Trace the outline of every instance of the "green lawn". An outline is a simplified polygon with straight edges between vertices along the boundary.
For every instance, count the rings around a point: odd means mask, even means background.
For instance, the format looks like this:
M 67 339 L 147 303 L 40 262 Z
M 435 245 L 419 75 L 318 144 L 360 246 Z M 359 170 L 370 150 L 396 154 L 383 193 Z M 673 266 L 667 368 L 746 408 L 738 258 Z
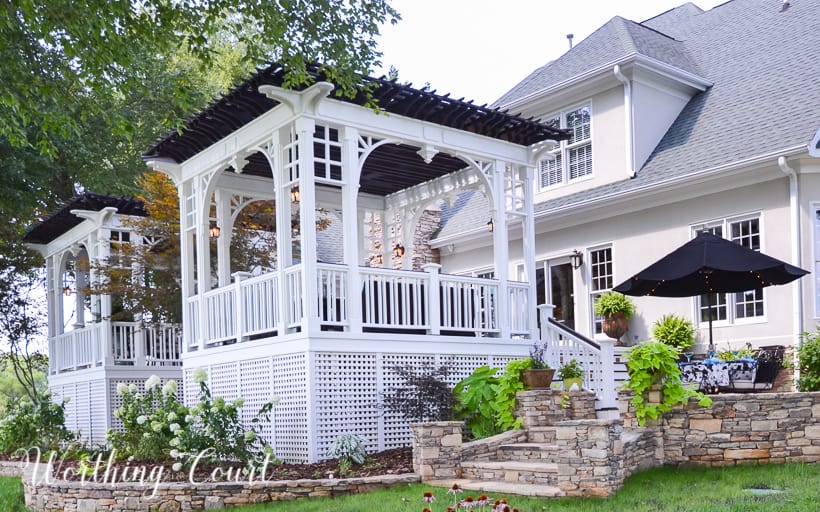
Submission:
M 607 499 L 579 498 L 555 500 L 516 498 L 508 498 L 509 503 L 523 512 L 552 511 L 627 511 L 631 512 L 680 511 L 708 512 L 713 511 L 820 511 L 820 465 L 788 464 L 790 465 L 748 466 L 712 469 L 694 468 L 664 468 L 654 469 L 631 477 L 615 496 Z M 238 511 L 337 512 L 390 511 L 422 512 L 422 493 L 430 487 L 420 484 L 414 484 L 374 493 L 328 499 L 301 500 L 243 507 Z M 444 511 L 450 503 L 445 489 L 432 489 L 437 499 L 433 512 Z M 744 490 L 753 488 L 783 490 L 781 494 L 757 495 Z
M 23 487 L 20 478 L 4 477 L 0 477 L 0 511 L 7 512 L 22 512 L 26 510 L 24 505 L 23 496 Z
M 820 511 L 820 465 L 789 464 L 709 469 L 695 468 L 664 468 L 654 469 L 631 477 L 617 495 L 608 499 L 577 499 L 547 500 L 508 497 L 508 501 L 522 512 L 563 511 L 598 512 L 603 511 L 653 512 L 658 511 L 693 511 L 704 512 L 727 511 L 745 512 L 764 511 Z M 421 500 L 424 490 L 433 490 L 437 500 L 431 508 L 435 512 L 444 511 L 450 502 L 445 489 L 433 489 L 421 484 L 411 484 L 373 493 L 328 499 L 310 499 L 250 506 L 233 509 L 239 512 L 271 511 L 304 512 L 362 512 L 367 511 L 420 512 L 425 505 Z M 0 512 L 23 512 L 22 487 L 19 478 L 0 478 Z M 772 490 L 779 490 L 783 493 L 763 495 L 751 492 L 747 489 Z

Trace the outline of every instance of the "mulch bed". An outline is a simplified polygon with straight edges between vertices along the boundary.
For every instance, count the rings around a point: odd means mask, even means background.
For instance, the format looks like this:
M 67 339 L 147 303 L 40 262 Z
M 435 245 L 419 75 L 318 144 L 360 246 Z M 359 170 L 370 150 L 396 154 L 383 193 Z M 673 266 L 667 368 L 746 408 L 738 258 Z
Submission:
M 331 473 L 335 479 L 413 473 L 412 448 L 406 447 L 370 454 L 363 465 L 352 465 L 347 472 L 342 472 L 338 460 L 330 460 L 309 464 L 293 464 L 285 463 L 268 466 L 265 477 L 268 481 L 279 480 L 318 479 L 328 478 Z M 237 473 L 243 466 L 239 464 L 224 463 L 219 465 L 197 465 L 193 480 L 197 482 L 220 481 L 247 481 L 245 476 L 236 477 Z M 109 468 L 109 480 L 123 481 L 120 475 L 126 474 L 130 475 L 144 467 L 145 480 L 157 464 L 133 462 L 128 463 L 119 461 Z M 163 464 L 162 482 L 190 481 L 189 468 L 178 472 L 171 471 L 171 464 Z M 55 478 L 62 478 L 67 468 L 76 468 L 78 461 L 65 461 L 60 468 L 59 462 L 55 463 Z M 69 480 L 79 481 L 83 478 L 74 471 L 70 471 Z M 97 481 L 101 481 L 106 468 L 102 465 L 98 471 Z M 226 475 L 228 468 L 233 468 L 231 477 Z M 95 457 L 89 464 L 94 467 Z M 256 475 L 255 480 L 261 479 L 261 475 Z M 113 479 L 110 475 L 116 471 L 116 475 Z M 84 480 L 92 480 L 89 474 Z M 103 465 L 108 460 L 103 456 Z M 215 476 L 213 470 L 219 468 Z

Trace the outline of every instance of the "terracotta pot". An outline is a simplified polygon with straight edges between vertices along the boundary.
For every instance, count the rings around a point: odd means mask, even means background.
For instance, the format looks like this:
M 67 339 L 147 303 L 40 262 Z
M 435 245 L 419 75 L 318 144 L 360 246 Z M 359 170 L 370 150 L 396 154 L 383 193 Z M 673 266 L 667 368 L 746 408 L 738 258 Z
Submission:
M 528 369 L 523 371 L 521 379 L 525 386 L 531 389 L 550 389 L 555 371 L 555 369 Z
M 628 321 L 622 313 L 616 313 L 611 316 L 604 318 L 602 328 L 603 326 L 603 332 L 609 337 L 619 341 L 621 337 L 625 334 L 628 328 Z

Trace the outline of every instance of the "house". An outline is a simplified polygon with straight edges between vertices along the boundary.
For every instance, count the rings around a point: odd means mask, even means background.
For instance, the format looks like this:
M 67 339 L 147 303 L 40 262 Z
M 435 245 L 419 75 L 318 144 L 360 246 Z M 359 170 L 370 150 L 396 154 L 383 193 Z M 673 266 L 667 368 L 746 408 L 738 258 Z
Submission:
M 229 399 L 242 396 L 247 419 L 275 395 L 281 398 L 264 433 L 280 459 L 292 462 L 322 459 L 331 443 L 341 434 L 354 433 L 367 438 L 369 451 L 407 445 L 410 434 L 406 419 L 380 406 L 382 396 L 401 382 L 395 367 L 423 369 L 448 365 L 453 385 L 481 365 L 503 366 L 508 360 L 526 355 L 538 334 L 535 311 L 533 178 L 538 154 L 569 134 L 546 124 L 383 79 L 365 78 L 382 111 L 370 109 L 364 94 L 353 98 L 337 97 L 317 67 L 311 70 L 318 82 L 301 90 L 283 90 L 284 70 L 276 64 L 266 67 L 188 121 L 185 131 L 168 135 L 143 155 L 149 165 L 174 179 L 180 199 L 183 317 L 182 367 L 184 390 L 191 391 L 194 369 L 206 368 L 212 393 Z M 490 272 L 478 277 L 443 273 L 425 239 L 435 228 L 442 207 L 468 189 L 488 199 L 480 227 L 490 239 Z M 269 258 L 262 264 L 237 262 L 246 251 L 238 241 L 236 226 L 244 214 L 258 219 L 257 242 L 265 242 Z M 523 271 L 509 265 L 510 248 L 524 257 Z M 507 239 L 510 231 L 528 234 L 513 244 Z M 258 206 L 269 213 L 261 216 L 249 212 Z
M 622 282 L 705 229 L 814 272 L 815 280 L 803 279 L 790 285 L 711 296 L 716 308 L 714 337 L 717 348 L 797 344 L 803 331 L 814 331 L 820 312 L 820 267 L 820 159 L 820 62 L 818 58 L 820 3 L 804 1 L 732 0 L 705 12 L 690 2 L 640 23 L 616 17 L 558 58 L 538 68 L 494 103 L 496 107 L 553 122 L 572 131 L 572 138 L 555 144 L 538 163 L 535 184 L 535 238 L 537 302 L 554 305 L 555 317 L 593 341 L 605 338 L 591 307 L 596 296 Z M 430 245 L 441 250 L 443 271 L 453 273 L 479 272 L 492 264 L 487 252 L 491 240 L 476 229 L 487 203 L 474 193 L 463 197 L 460 207 L 443 213 L 443 225 Z M 705 351 L 708 337 L 706 302 L 700 298 L 637 298 L 638 311 L 623 342 L 650 339 L 652 323 L 664 314 L 673 312 L 693 321 L 698 330 L 698 351 Z M 511 258 L 522 266 L 525 258 L 511 251 Z
M 127 220 L 147 216 L 144 206 L 140 200 L 101 195 L 86 192 L 72 198 L 28 231 L 23 240 L 29 247 L 43 254 L 46 266 L 46 295 L 48 315 L 48 386 L 54 400 L 66 402 L 66 426 L 73 431 L 80 431 L 85 440 L 92 443 L 104 443 L 109 428 L 117 428 L 120 422 L 112 414 L 123 403 L 116 391 L 117 384 L 122 382 L 142 388 L 146 379 L 154 373 L 164 380 L 180 379 L 180 325 L 143 325 L 139 318 L 118 318 L 113 315 L 119 308 L 111 295 L 91 293 L 101 278 L 99 268 L 92 263 L 107 260 L 116 250 L 117 244 L 140 243 Z

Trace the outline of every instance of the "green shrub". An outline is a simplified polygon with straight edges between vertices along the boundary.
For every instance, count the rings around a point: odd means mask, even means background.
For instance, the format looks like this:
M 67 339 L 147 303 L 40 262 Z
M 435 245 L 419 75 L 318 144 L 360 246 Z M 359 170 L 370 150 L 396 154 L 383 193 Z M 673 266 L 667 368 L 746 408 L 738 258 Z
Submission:
M 119 456 L 132 458 L 139 461 L 173 462 L 173 469 L 178 470 L 207 449 L 204 461 L 233 461 L 252 462 L 272 453 L 260 438 L 256 429 L 245 425 L 239 414 L 244 401 L 240 398 L 229 402 L 220 397 L 213 398 L 206 382 L 208 376 L 201 368 L 194 371 L 194 380 L 200 387 L 199 401 L 191 407 L 184 406 L 176 399 L 177 385 L 172 379 L 161 386 L 159 377 L 153 375 L 145 382 L 145 393 L 139 393 L 134 385 L 128 386 L 122 383 L 117 386 L 117 393 L 123 397 L 123 404 L 114 414 L 123 422 L 123 431 L 109 430 L 108 441 L 117 449 Z M 275 398 L 263 406 L 252 422 L 257 424 L 260 419 L 269 419 L 270 412 L 279 399 Z
M 361 465 L 365 462 L 367 455 L 364 445 L 365 439 L 355 434 L 346 433 L 338 436 L 328 449 L 326 455 L 331 458 L 339 458 L 339 463 L 341 476 L 345 475 L 353 464 Z
M 681 352 L 688 350 L 694 346 L 694 328 L 691 322 L 680 316 L 672 314 L 663 316 L 654 323 L 652 332 L 654 338 L 658 341 L 676 348 Z
M 19 449 L 39 448 L 42 452 L 58 450 L 75 439 L 75 435 L 70 432 L 65 426 L 64 403 L 56 403 L 51 401 L 49 395 L 45 395 L 35 404 L 27 400 L 21 400 L 11 406 L 6 417 L 0 420 L 0 453 L 11 455 Z
M 455 410 L 457 419 L 464 420 L 471 437 L 477 439 L 488 437 L 511 429 L 520 428 L 520 420 L 514 416 L 515 396 L 518 391 L 525 390 L 521 377 L 523 371 L 531 368 L 532 359 L 528 357 L 509 361 L 502 374 L 496 378 L 497 369 L 486 366 L 479 367 L 468 377 L 458 383 L 454 389 L 456 404 Z
M 400 383 L 385 393 L 383 398 L 385 409 L 393 413 L 399 414 L 409 421 L 446 421 L 451 419 L 453 414 L 454 398 L 452 390 L 445 380 L 451 370 L 446 366 L 442 366 L 437 369 L 426 368 L 420 369 L 410 366 L 405 367 L 395 366 L 389 369 L 399 377 Z
M 814 334 L 804 333 L 802 341 L 797 352 L 797 362 L 800 376 L 797 382 L 797 387 L 799 391 L 820 391 L 820 326 Z
M 494 376 L 498 372 L 498 368 L 492 368 L 486 365 L 476 368 L 472 374 L 458 383 L 453 390 L 455 398 L 455 411 L 456 419 L 463 420 L 470 434 L 477 439 L 491 436 L 500 433 L 495 421 L 495 387 L 498 383 L 498 378 Z
M 628 377 L 625 387 L 634 393 L 631 403 L 635 406 L 637 419 L 640 425 L 644 425 L 648 419 L 656 419 L 662 414 L 671 410 L 675 404 L 687 404 L 690 398 L 697 398 L 701 406 L 708 407 L 712 402 L 710 398 L 701 393 L 685 388 L 682 383 L 680 370 L 677 364 L 679 353 L 677 349 L 669 345 L 657 341 L 653 342 L 645 342 L 631 348 L 627 354 L 628 361 L 627 365 Z M 647 401 L 651 385 L 660 384 L 663 397 L 661 403 L 654 403 Z

